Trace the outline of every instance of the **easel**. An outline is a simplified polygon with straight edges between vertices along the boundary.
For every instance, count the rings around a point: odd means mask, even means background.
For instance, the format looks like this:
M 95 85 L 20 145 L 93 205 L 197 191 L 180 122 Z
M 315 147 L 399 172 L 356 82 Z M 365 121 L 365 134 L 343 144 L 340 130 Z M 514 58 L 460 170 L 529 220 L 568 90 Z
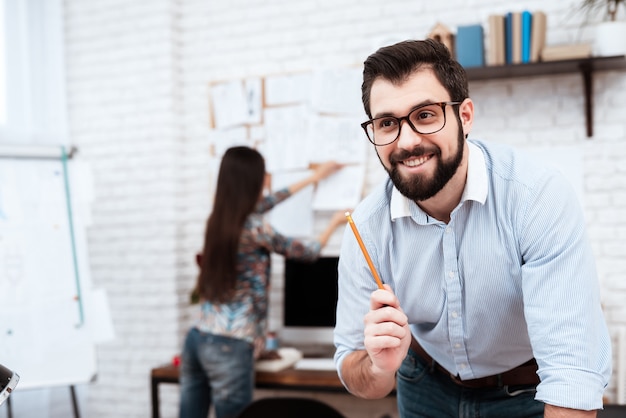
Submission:
M 74 385 L 70 385 L 70 393 L 72 402 L 72 406 L 74 415 L 75 418 L 80 418 L 77 399 L 76 394 L 75 387 Z M 7 418 L 13 418 L 11 404 L 11 397 L 10 397 L 6 399 L 7 409 Z
M 54 160 L 60 160 L 62 164 L 63 170 L 62 170 L 66 196 L 66 200 L 71 236 L 71 245 L 76 286 L 76 299 L 78 302 L 78 322 L 77 327 L 84 325 L 83 300 L 81 293 L 80 280 L 78 270 L 78 264 L 76 252 L 76 244 L 74 240 L 74 235 L 72 217 L 72 209 L 70 203 L 68 169 L 68 160 L 72 158 L 77 150 L 74 146 L 67 151 L 64 147 L 48 146 L 6 146 L 0 146 L 0 158 L 21 159 Z M 73 384 L 69 386 L 73 412 L 75 418 L 80 418 L 75 387 Z M 6 400 L 7 406 L 7 418 L 13 418 L 11 402 L 11 396 Z

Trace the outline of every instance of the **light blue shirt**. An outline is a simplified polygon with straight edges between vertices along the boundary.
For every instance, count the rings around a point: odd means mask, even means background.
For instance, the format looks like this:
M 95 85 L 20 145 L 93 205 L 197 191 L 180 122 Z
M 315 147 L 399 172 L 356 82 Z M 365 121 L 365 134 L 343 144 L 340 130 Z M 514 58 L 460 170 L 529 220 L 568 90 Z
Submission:
M 412 333 L 427 352 L 447 370 L 465 380 L 501 373 L 525 362 L 534 356 L 538 363 L 540 380 L 536 398 L 548 404 L 578 409 L 599 409 L 602 405 L 602 396 L 611 374 L 611 354 L 610 339 L 600 306 L 599 286 L 591 247 L 586 234 L 584 216 L 574 189 L 558 171 L 539 164 L 528 156 L 505 146 L 469 140 L 468 176 L 463 196 L 447 224 L 429 216 L 414 202 L 401 195 L 389 180 L 373 191 L 354 211 L 353 218 L 366 248 L 382 280 L 391 286 L 409 320 Z M 339 372 L 343 360 L 349 352 L 363 349 L 363 318 L 369 308 L 369 298 L 376 284 L 352 231 L 346 228 L 342 242 L 339 267 L 339 292 L 335 333 L 336 361 Z

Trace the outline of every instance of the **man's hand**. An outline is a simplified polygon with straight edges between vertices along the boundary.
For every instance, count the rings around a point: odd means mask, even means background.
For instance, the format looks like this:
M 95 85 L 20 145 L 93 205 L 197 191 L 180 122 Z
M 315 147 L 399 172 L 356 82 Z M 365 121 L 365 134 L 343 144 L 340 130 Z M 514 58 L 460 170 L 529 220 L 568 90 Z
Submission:
M 365 350 L 353 352 L 346 357 L 342 365 L 342 376 L 352 394 L 365 398 L 381 398 L 387 395 L 395 386 L 395 375 L 406 355 L 411 341 L 411 335 L 408 324 L 408 319 L 399 306 L 399 302 L 387 284 L 384 289 L 379 289 L 373 292 L 370 299 L 370 310 L 365 316 L 364 342 Z
M 388 373 L 394 373 L 398 370 L 408 351 L 411 339 L 411 335 L 408 324 L 408 319 L 399 306 L 399 301 L 388 285 L 384 285 L 385 289 L 379 289 L 372 293 L 370 300 L 370 310 L 365 317 L 364 341 L 365 347 L 371 359 L 373 370 Z

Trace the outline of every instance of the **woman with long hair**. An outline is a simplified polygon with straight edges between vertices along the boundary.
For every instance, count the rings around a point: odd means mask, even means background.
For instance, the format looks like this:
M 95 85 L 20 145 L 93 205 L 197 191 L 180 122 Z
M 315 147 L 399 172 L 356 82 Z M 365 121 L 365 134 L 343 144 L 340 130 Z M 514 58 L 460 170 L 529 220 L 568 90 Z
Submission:
M 287 237 L 278 232 L 263 218 L 263 214 L 293 194 L 341 169 L 343 165 L 333 162 L 321 163 L 310 176 L 288 187 L 264 197 L 263 190 L 268 183 L 264 160 L 260 152 L 248 147 L 241 146 L 228 149 L 221 160 L 213 208 L 207 222 L 202 254 L 199 258 L 200 272 L 195 290 L 199 299 L 200 313 L 198 319 L 188 332 L 181 356 L 181 387 L 180 418 L 206 418 L 212 403 L 217 418 L 235 418 L 252 399 L 254 384 L 254 361 L 263 350 L 267 328 L 268 292 L 270 273 L 270 255 L 274 252 L 288 257 L 314 261 L 336 228 L 346 222 L 343 210 L 336 212 L 325 229 L 316 240 L 301 240 Z

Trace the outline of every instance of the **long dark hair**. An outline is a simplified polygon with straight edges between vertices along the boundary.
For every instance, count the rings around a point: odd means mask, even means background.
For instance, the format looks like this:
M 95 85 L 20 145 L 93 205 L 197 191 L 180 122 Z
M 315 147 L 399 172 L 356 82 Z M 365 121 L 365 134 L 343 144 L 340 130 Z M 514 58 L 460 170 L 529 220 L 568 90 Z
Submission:
M 465 70 L 452 56 L 446 46 L 439 42 L 431 39 L 423 40 L 409 40 L 381 48 L 367 58 L 364 64 L 362 90 L 362 100 L 366 114 L 371 118 L 370 103 L 370 94 L 373 82 L 379 77 L 396 84 L 402 83 L 419 68 L 431 68 L 439 81 L 449 93 L 451 101 L 457 101 L 461 102 L 469 96 L 467 76 Z
M 261 153 L 251 148 L 243 146 L 228 148 L 222 159 L 219 171 L 213 209 L 207 221 L 204 243 L 196 291 L 203 299 L 213 302 L 222 303 L 229 301 L 235 288 L 237 273 L 237 257 L 240 238 L 246 218 L 253 212 L 261 194 L 264 182 L 265 172 L 265 163 Z

